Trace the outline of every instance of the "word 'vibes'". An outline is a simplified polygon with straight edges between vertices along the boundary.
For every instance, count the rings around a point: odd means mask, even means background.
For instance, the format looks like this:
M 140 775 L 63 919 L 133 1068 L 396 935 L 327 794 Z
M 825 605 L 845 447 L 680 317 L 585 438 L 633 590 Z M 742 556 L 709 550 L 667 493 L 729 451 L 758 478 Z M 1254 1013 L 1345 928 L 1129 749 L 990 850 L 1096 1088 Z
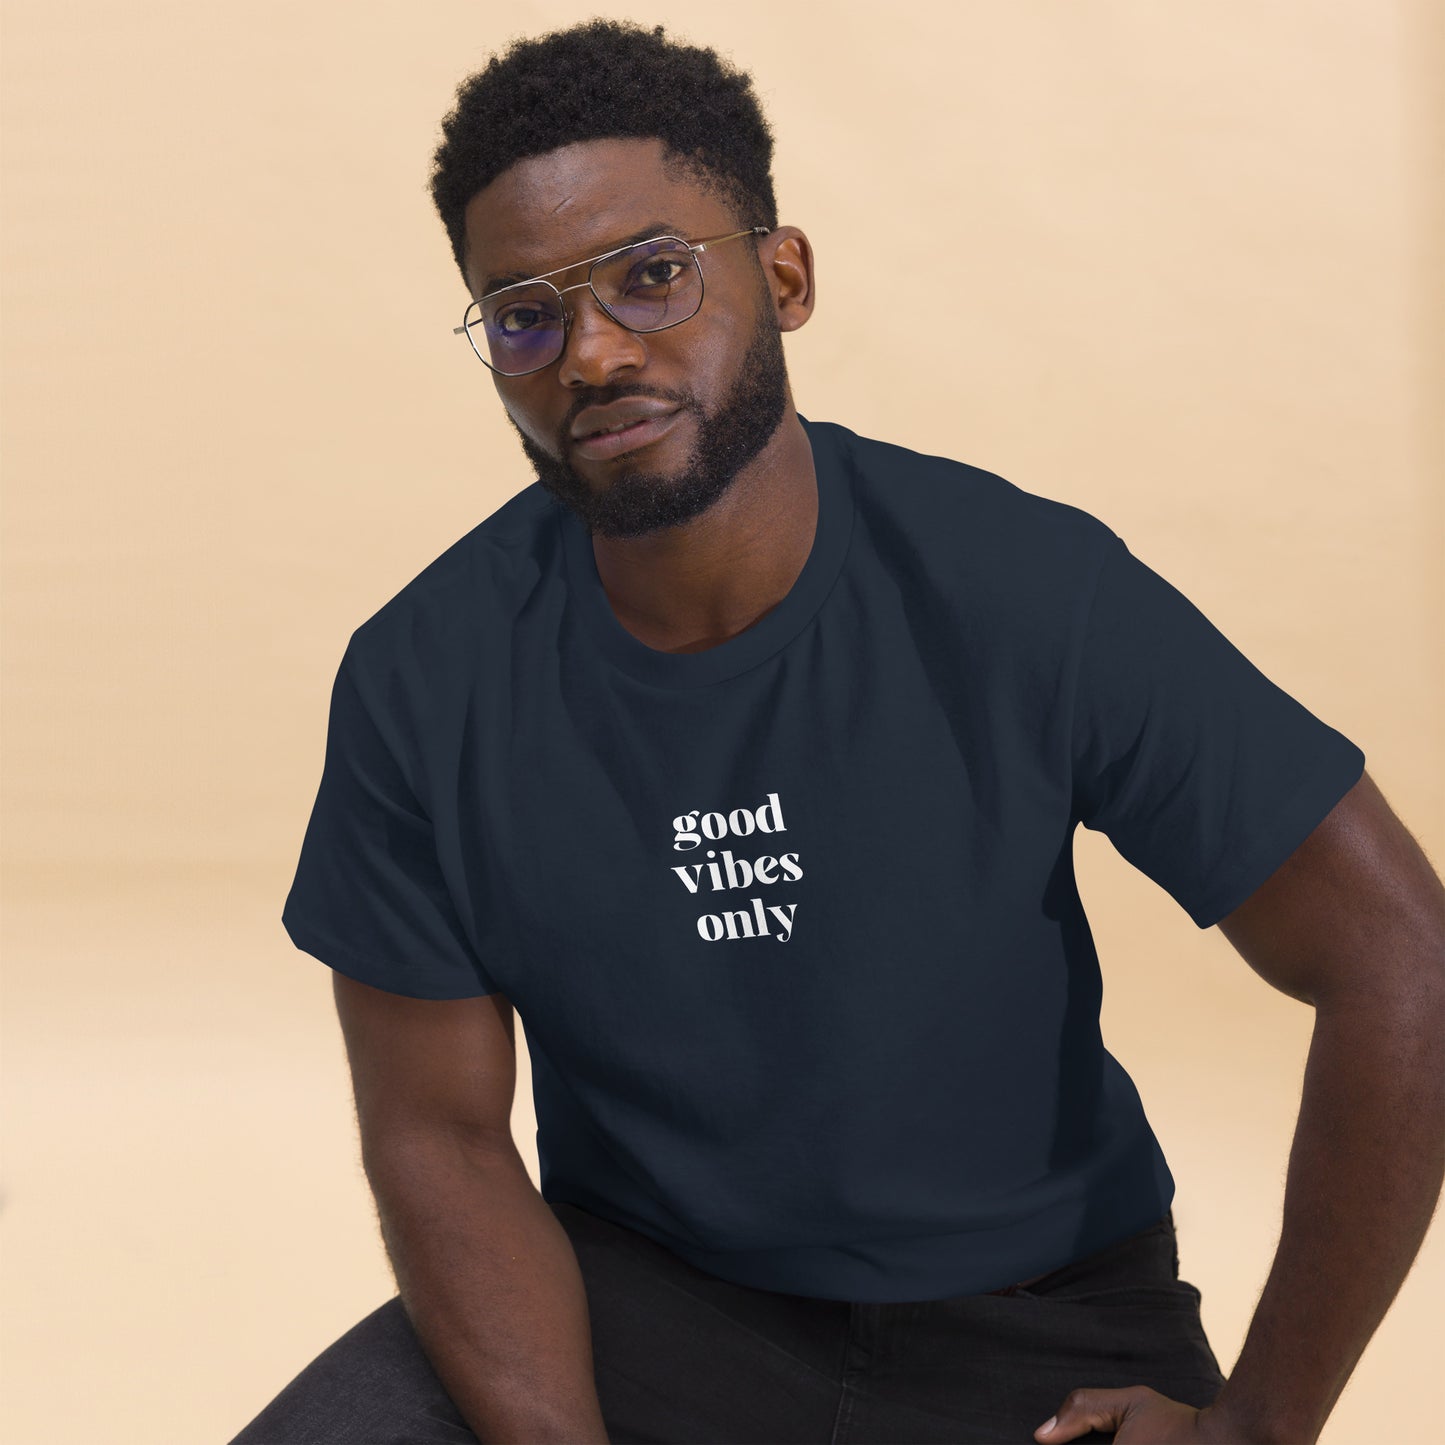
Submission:
M 771 885 L 785 879 L 792 882 L 804 876 L 797 852 L 761 855 L 750 860 L 736 857 L 731 850 L 706 849 L 705 860 L 674 866 L 672 870 L 691 894 L 700 894 L 705 886 L 715 892 Z M 775 834 L 785 831 L 778 792 L 772 792 L 757 809 L 738 808 L 727 814 L 690 812 L 673 819 L 675 851 L 688 851 L 730 837 L 745 837 L 755 833 Z M 770 937 L 786 943 L 792 935 L 796 903 L 765 905 L 761 895 L 748 899 L 749 908 L 702 914 L 697 920 L 698 934 L 705 942 Z

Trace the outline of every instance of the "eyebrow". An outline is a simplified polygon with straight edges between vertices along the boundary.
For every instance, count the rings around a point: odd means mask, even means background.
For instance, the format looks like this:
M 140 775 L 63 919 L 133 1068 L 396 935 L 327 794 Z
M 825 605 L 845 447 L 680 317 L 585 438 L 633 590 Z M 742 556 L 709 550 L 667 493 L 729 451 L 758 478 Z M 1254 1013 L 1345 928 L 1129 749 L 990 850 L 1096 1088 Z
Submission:
M 620 238 L 601 252 L 583 260 L 595 259 L 595 255 L 604 255 L 619 248 L 662 235 L 675 235 L 682 239 L 686 239 L 682 228 L 666 221 L 658 221 Z M 481 295 L 485 296 L 498 289 L 559 271 L 571 269 L 582 262 L 578 261 L 554 269 L 550 272 L 536 273 L 515 272 L 503 275 L 495 275 L 485 278 Z

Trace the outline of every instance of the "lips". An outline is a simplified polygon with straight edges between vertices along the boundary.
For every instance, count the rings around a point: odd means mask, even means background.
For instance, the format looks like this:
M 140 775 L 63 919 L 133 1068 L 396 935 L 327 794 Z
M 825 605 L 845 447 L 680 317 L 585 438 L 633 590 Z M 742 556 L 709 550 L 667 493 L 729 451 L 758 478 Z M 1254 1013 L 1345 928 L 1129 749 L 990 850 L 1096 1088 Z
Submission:
M 623 399 L 610 405 L 586 407 L 574 420 L 571 430 L 572 437 L 578 439 L 648 418 L 655 418 L 671 413 L 677 409 L 676 405 L 660 398 L 637 396 Z
M 615 432 L 605 432 L 579 437 L 574 440 L 574 450 L 581 456 L 590 460 L 606 460 L 650 444 L 665 435 L 676 425 L 681 414 L 680 410 L 673 410 L 662 414 L 645 416 Z

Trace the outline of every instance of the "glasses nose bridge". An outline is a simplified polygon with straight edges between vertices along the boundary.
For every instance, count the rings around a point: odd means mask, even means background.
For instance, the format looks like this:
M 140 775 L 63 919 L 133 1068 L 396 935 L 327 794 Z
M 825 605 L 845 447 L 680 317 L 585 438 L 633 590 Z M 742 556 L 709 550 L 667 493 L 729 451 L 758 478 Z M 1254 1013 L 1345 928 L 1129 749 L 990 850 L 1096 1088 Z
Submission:
M 564 321 L 564 334 L 569 336 L 577 315 L 576 309 L 560 299 L 569 292 L 579 290 L 589 290 L 600 314 L 609 322 L 629 332 L 634 329 L 627 326 L 613 314 L 594 287 L 590 273 L 588 277 L 582 281 L 565 287 L 552 287 L 557 293 L 562 308 Z

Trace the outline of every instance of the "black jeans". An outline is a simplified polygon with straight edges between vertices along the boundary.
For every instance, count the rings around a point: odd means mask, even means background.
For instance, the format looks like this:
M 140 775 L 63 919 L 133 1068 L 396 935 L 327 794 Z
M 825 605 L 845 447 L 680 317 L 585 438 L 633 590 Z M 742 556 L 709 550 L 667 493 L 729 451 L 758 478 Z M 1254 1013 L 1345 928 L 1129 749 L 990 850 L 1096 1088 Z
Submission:
M 807 1442 L 811 1445 L 941 1445 L 945 1442 L 1033 1445 L 1033 1433 L 1073 1388 L 1145 1385 L 1198 1408 L 1211 1402 L 1225 1381 L 1201 1324 L 1199 1289 L 1179 1277 L 1173 1210 L 1151 1227 L 1020 1288 L 920 1302 L 854 1304 L 741 1287 L 698 1270 L 649 1238 L 566 1203 L 551 1204 L 577 1254 L 587 1292 L 598 1398 L 613 1445 L 732 1445 Z M 424 1354 L 397 1295 L 352 1327 L 299 1373 L 229 1445 L 476 1445 L 477 1438 L 465 1424 Z M 1111 1441 L 1114 1432 L 1089 1431 L 1081 1441 Z

